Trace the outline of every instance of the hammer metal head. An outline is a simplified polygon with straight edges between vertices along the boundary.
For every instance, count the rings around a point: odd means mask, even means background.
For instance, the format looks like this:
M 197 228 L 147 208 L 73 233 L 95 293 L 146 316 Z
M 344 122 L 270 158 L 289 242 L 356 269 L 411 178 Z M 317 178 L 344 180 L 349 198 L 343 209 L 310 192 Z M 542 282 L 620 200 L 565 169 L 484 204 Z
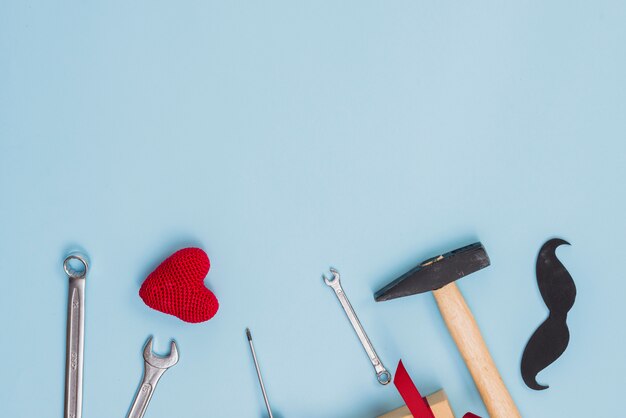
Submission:
M 489 257 L 481 243 L 478 242 L 429 259 L 424 261 L 414 268 L 375 293 L 374 297 L 377 302 L 384 301 L 434 290 L 438 289 L 458 279 L 490 265 Z

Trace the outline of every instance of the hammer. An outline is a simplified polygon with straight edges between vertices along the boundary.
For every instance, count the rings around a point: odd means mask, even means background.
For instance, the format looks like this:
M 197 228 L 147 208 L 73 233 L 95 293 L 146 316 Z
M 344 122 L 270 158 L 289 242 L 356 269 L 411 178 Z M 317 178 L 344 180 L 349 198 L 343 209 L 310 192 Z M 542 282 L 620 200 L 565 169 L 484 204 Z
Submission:
M 464 299 L 454 281 L 490 265 L 489 257 L 481 243 L 477 242 L 425 261 L 375 293 L 374 297 L 377 302 L 432 291 L 443 319 L 469 370 L 491 418 L 522 418 L 500 375 L 485 343 L 475 320 Z

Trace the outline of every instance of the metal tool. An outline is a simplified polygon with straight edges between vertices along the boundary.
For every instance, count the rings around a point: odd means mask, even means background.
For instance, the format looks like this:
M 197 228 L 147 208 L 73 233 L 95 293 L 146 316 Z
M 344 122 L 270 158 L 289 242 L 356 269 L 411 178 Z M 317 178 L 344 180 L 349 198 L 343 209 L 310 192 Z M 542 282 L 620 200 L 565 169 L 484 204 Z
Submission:
M 491 418 L 517 418 L 521 416 L 501 377 L 484 341 L 474 318 L 458 288 L 454 282 L 458 279 L 480 270 L 490 265 L 489 257 L 481 243 L 478 242 L 426 260 L 377 292 L 375 296 L 375 301 L 385 301 L 401 297 L 432 291 L 442 316 L 472 376 Z
M 127 418 L 140 418 L 144 416 L 148 405 L 154 393 L 158 381 L 167 369 L 177 364 L 179 357 L 176 343 L 173 339 L 171 342 L 170 354 L 166 356 L 158 356 L 152 352 L 152 344 L 153 338 L 151 336 L 145 345 L 143 353 L 144 360 L 144 372 L 142 381 L 138 389 L 128 415 Z
M 65 398 L 64 405 L 64 418 L 81 418 L 82 412 L 83 368 L 84 335 L 85 293 L 85 285 L 88 268 L 88 263 L 82 255 L 73 254 L 68 256 L 63 263 L 63 267 L 69 279 L 68 306 L 66 348 Z M 74 269 L 70 264 L 74 259 L 83 265 L 81 269 Z
M 273 418 L 273 416 L 267 395 L 262 378 L 255 351 L 250 330 L 246 327 L 246 333 L 247 337 L 250 347 L 256 371 L 260 385 L 265 404 L 269 415 L 269 418 Z
M 351 305 L 341 286 L 339 272 L 331 267 L 332 279 L 327 278 L 325 275 L 322 275 L 324 282 L 333 289 L 338 299 L 355 331 L 375 370 L 378 382 L 383 385 L 390 383 L 392 377 L 390 372 L 384 367 L 373 347 L 358 318 Z

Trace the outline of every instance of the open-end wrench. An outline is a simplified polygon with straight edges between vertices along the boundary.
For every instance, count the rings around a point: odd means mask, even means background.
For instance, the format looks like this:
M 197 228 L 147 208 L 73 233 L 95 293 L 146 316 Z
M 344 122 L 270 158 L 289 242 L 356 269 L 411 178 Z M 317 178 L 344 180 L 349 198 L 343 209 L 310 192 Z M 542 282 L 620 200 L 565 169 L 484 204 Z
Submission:
M 144 372 L 142 381 L 138 389 L 128 415 L 127 418 L 139 418 L 143 417 L 159 380 L 166 370 L 176 364 L 179 358 L 177 347 L 174 340 L 171 341 L 171 345 L 170 354 L 164 357 L 158 356 L 152 352 L 152 343 L 153 339 L 151 335 L 144 348 L 143 354 L 144 360 Z
M 85 284 L 88 268 L 88 264 L 85 258 L 79 255 L 70 255 L 64 260 L 63 267 L 69 279 L 68 306 L 66 348 L 65 398 L 64 405 L 64 418 L 81 418 L 82 414 L 83 365 L 84 335 L 84 318 Z M 72 260 L 76 260 L 82 264 L 82 268 L 76 269 L 71 266 Z
M 324 275 L 322 275 L 324 282 L 333 289 L 337 297 L 356 333 L 372 364 L 376 372 L 378 382 L 383 385 L 390 383 L 392 377 L 390 372 L 388 372 L 381 362 L 359 320 L 341 286 L 339 272 L 331 267 L 332 280 L 328 278 Z

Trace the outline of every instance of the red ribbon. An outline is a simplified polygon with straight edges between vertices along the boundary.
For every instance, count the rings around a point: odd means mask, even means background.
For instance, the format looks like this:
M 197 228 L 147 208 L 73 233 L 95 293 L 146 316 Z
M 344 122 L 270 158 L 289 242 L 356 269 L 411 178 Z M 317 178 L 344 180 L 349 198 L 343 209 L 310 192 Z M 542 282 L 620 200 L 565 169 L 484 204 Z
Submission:
M 400 359 L 394 378 L 394 384 L 414 418 L 435 418 L 430 407 L 426 401 L 422 396 L 408 374 L 401 360 Z M 478 416 L 471 413 L 466 413 L 463 418 L 481 418 Z
M 400 359 L 394 378 L 394 384 L 402 397 L 414 418 L 435 418 L 430 408 L 419 392 L 417 388 L 408 374 L 401 360 Z

